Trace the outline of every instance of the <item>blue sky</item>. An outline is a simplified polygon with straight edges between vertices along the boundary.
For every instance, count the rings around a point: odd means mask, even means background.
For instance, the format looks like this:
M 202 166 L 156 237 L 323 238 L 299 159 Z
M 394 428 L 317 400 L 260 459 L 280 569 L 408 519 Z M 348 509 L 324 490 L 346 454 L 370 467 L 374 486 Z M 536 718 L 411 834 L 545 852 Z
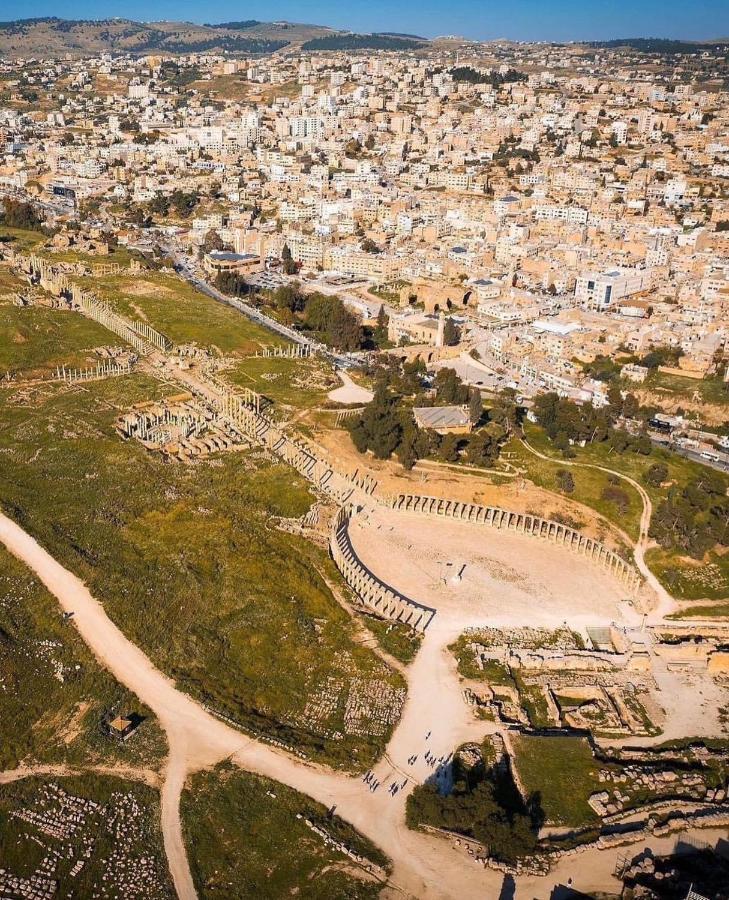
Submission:
M 5 20 L 33 16 L 53 15 L 70 18 L 99 18 L 119 16 L 141 20 L 168 19 L 210 22 L 250 19 L 303 21 L 360 31 L 382 30 L 411 32 L 430 37 L 441 34 L 461 34 L 478 39 L 505 38 L 527 40 L 579 40 L 645 36 L 703 39 L 729 36 L 729 0 L 586 0 L 365 0 L 350 0 L 347 4 L 337 0 L 257 0 L 243 4 L 227 0 L 212 0 L 206 3 L 190 0 L 51 0 L 5 0 L 0 7 L 0 18 Z

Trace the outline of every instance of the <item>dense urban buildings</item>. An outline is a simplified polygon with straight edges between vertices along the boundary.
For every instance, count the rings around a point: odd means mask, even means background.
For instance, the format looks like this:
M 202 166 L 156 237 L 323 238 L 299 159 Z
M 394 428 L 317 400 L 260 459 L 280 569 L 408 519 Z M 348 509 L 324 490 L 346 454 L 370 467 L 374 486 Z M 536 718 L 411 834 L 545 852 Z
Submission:
M 649 40 L 551 44 L 349 33 L 287 23 L 77 23 L 43 19 L 0 24 L 0 716 L 11 725 L 0 776 L 0 897 L 331 897 L 726 898 L 729 754 L 729 88 L 728 44 Z

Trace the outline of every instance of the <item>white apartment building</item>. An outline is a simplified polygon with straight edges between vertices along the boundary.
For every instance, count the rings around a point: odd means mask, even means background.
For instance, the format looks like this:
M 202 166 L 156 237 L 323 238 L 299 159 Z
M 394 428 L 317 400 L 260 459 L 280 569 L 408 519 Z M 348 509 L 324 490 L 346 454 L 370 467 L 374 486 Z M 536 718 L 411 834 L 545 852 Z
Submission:
M 651 274 L 645 270 L 629 269 L 615 269 L 604 273 L 596 273 L 592 272 L 581 275 L 576 279 L 575 292 L 575 299 L 585 308 L 602 311 L 608 308 L 617 301 L 623 298 L 647 289 L 652 286 Z
M 535 217 L 537 221 L 562 221 L 571 224 L 585 224 L 588 219 L 588 210 L 578 206 L 561 206 L 544 204 L 536 207 L 535 212 Z

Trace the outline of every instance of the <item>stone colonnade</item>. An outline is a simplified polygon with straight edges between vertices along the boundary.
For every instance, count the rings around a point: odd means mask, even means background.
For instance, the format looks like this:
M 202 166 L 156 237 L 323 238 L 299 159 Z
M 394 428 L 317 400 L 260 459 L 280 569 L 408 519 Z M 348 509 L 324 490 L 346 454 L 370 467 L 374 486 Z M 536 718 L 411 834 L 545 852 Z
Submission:
M 144 322 L 124 316 L 114 311 L 107 302 L 99 300 L 95 295 L 73 283 L 59 268 L 43 258 L 35 255 L 26 256 L 10 252 L 9 260 L 27 276 L 31 283 L 37 284 L 53 296 L 65 298 L 73 309 L 77 309 L 114 333 L 130 344 L 140 353 L 148 353 L 155 349 L 165 352 L 171 349 L 172 343 L 168 338 Z
M 489 507 L 465 502 L 412 494 L 399 494 L 391 501 L 394 510 L 451 518 L 508 530 L 552 541 L 586 557 L 600 565 L 627 586 L 632 593 L 636 592 L 641 583 L 641 576 L 632 565 L 602 543 L 583 535 L 575 529 L 552 520 L 545 519 L 529 514 L 513 512 L 496 507 Z
M 113 361 L 104 361 L 99 363 L 94 367 L 89 367 L 82 369 L 67 368 L 66 366 L 57 366 L 56 371 L 56 379 L 71 384 L 83 381 L 100 379 L 112 376 L 119 376 L 129 374 L 132 370 L 132 363 L 128 361 L 121 363 Z
M 311 356 L 312 346 L 308 343 L 291 343 L 283 345 L 266 346 L 260 351 L 255 354 L 256 357 L 271 358 L 307 358 Z
M 128 413 L 119 420 L 117 428 L 123 438 L 136 438 L 141 441 L 147 441 L 153 436 L 155 431 L 166 426 L 173 425 L 183 430 L 185 438 L 194 437 L 203 432 L 215 414 L 211 412 L 205 416 L 197 413 L 184 402 L 171 407 L 165 404 L 156 404 L 147 409 L 143 409 Z
M 385 618 L 401 622 L 418 631 L 424 632 L 435 614 L 435 610 L 411 600 L 380 581 L 358 558 L 352 546 L 348 530 L 353 511 L 348 505 L 343 505 L 335 519 L 330 538 L 330 549 L 333 560 L 347 583 L 363 602 L 379 615 Z

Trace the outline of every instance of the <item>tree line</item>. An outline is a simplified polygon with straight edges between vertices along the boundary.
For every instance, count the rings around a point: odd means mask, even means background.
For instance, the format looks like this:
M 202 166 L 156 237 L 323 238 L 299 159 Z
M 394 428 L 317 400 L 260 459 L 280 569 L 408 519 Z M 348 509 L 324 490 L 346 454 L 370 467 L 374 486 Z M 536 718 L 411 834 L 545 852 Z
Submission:
M 665 549 L 676 550 L 698 559 L 717 545 L 727 546 L 729 542 L 729 501 L 725 476 L 707 467 L 700 467 L 699 473 L 683 485 L 668 483 L 670 475 L 668 465 L 657 460 L 644 471 L 643 480 L 647 486 L 657 489 L 666 485 L 667 493 L 654 510 L 649 534 Z M 633 452 L 647 457 L 654 453 L 654 446 L 644 430 L 634 435 L 617 426 L 618 419 L 635 419 L 645 421 L 650 411 L 640 407 L 633 395 L 627 393 L 624 398 L 617 386 L 610 386 L 607 407 L 596 409 L 590 404 L 579 405 L 554 393 L 541 394 L 534 402 L 533 412 L 537 422 L 545 431 L 555 447 L 561 451 L 564 458 L 575 457 L 574 443 L 604 443 L 617 453 Z M 630 499 L 617 476 L 610 475 L 601 495 L 604 500 L 614 503 L 620 512 L 627 512 Z M 555 475 L 557 489 L 569 495 L 575 488 L 574 474 L 562 468 Z

